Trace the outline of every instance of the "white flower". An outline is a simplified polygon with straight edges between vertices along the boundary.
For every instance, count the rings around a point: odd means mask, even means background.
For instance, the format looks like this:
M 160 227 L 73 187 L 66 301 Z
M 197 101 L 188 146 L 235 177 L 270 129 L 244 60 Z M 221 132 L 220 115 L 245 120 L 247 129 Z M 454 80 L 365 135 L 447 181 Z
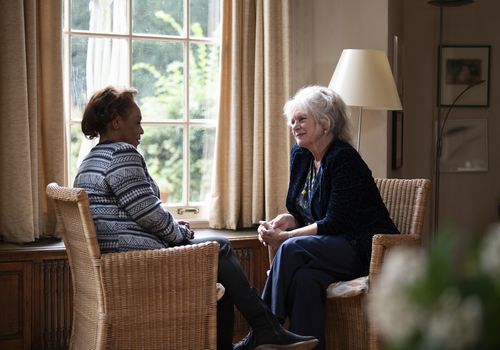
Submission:
M 442 294 L 437 304 L 431 311 L 428 322 L 424 326 L 423 332 L 427 338 L 427 342 L 431 344 L 431 348 L 448 349 L 452 350 L 467 349 L 476 343 L 480 334 L 482 325 L 482 309 L 480 299 L 476 296 L 469 296 L 462 300 L 458 291 L 454 288 L 448 288 Z
M 421 278 L 422 278 L 425 267 L 425 261 L 423 256 L 417 249 L 403 248 L 396 248 L 387 254 L 379 276 L 375 285 L 369 293 L 369 302 L 368 306 L 369 316 L 372 323 L 386 340 L 390 342 L 399 342 L 408 338 L 418 329 L 418 325 L 422 317 L 422 313 L 418 306 L 407 297 L 407 288 Z
M 480 257 L 480 264 L 481 270 L 493 278 L 500 278 L 500 224 L 495 227 L 491 228 L 489 233 L 483 240 L 481 244 Z

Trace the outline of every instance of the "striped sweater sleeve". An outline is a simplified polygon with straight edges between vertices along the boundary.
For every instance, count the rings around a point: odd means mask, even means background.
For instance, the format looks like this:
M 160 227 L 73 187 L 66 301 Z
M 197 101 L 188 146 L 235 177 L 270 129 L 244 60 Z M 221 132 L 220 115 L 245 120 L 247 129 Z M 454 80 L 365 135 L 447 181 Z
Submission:
M 114 152 L 111 163 L 106 174 L 106 180 L 117 199 L 118 205 L 124 209 L 132 219 L 147 231 L 157 236 L 163 241 L 169 243 L 180 243 L 186 240 L 190 235 L 189 230 L 183 225 L 179 225 L 174 219 L 170 213 L 162 208 L 160 199 L 155 195 L 146 175 L 145 169 L 146 165 L 142 156 L 134 147 L 131 146 L 127 147 L 121 147 Z

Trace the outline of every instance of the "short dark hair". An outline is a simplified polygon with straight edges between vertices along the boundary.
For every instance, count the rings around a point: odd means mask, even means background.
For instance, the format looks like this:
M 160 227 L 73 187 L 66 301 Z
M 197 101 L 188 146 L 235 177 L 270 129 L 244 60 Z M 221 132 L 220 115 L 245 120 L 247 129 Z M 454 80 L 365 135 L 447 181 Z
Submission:
M 126 116 L 129 109 L 135 102 L 135 97 L 137 94 L 137 90 L 133 88 L 121 88 L 109 86 L 97 91 L 92 95 L 87 104 L 84 111 L 81 124 L 81 128 L 83 133 L 87 138 L 92 139 L 98 137 L 106 131 L 107 126 L 112 120 L 118 116 Z

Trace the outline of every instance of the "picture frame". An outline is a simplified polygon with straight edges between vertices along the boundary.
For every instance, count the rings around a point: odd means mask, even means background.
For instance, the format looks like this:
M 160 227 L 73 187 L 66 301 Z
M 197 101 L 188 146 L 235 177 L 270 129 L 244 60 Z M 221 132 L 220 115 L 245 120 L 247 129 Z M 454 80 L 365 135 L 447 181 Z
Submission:
M 483 107 L 489 107 L 489 86 L 490 64 L 490 45 L 460 46 L 443 45 L 439 56 L 440 72 L 440 81 L 438 101 L 440 106 Z M 454 101 L 465 89 L 474 84 L 469 91 L 465 92 L 458 100 Z
M 468 119 L 449 119 L 444 127 L 442 137 L 442 148 L 440 162 L 440 166 L 441 172 L 488 172 L 488 124 L 486 118 L 470 118 Z
M 402 167 L 403 163 L 403 130 L 404 116 L 402 111 L 393 111 L 392 114 L 392 169 L 398 169 Z

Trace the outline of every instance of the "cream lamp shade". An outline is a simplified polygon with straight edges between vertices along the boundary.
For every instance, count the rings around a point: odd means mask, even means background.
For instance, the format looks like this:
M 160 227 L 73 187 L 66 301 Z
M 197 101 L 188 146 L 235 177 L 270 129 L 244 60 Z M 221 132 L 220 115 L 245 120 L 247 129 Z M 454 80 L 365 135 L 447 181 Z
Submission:
M 329 88 L 339 94 L 348 106 L 358 106 L 366 109 L 389 110 L 402 110 L 402 107 L 388 60 L 385 52 L 377 50 L 353 49 L 344 49 L 329 84 Z
M 329 84 L 329 88 L 338 93 L 347 105 L 359 107 L 357 146 L 357 150 L 360 151 L 361 130 L 363 109 L 386 110 L 402 110 L 402 106 L 387 57 L 384 51 L 359 49 L 344 49 Z

